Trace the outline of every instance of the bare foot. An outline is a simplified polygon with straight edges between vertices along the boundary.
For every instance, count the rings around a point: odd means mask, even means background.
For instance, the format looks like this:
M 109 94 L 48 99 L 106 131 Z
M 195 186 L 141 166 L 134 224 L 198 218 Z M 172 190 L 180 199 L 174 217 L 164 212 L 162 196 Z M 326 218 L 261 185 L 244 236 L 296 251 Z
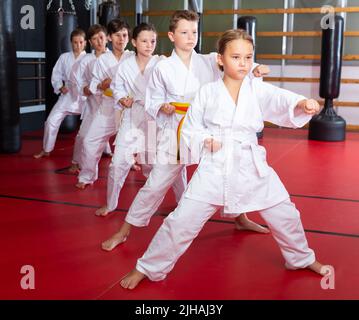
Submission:
M 330 272 L 333 267 L 326 265 L 322 265 L 320 262 L 316 261 L 315 262 L 306 268 L 317 273 L 323 276 L 325 275 L 329 275 Z
M 78 164 L 74 163 L 72 163 L 72 164 L 68 170 L 70 173 L 76 174 L 80 172 L 80 168 Z
M 100 208 L 95 211 L 95 215 L 98 216 L 107 216 L 107 214 L 111 211 L 106 207 L 108 206 L 104 206 Z
M 37 159 L 44 157 L 49 157 L 50 153 L 51 152 L 45 152 L 43 149 L 41 152 L 33 155 L 34 158 Z
M 75 186 L 79 189 L 84 190 L 87 186 L 88 184 L 82 182 L 78 182 Z
M 262 226 L 254 222 L 247 218 L 246 214 L 240 214 L 235 220 L 235 228 L 238 230 L 254 231 L 255 232 L 262 233 L 266 234 L 270 232 L 268 228 Z
M 119 232 L 115 234 L 109 239 L 103 242 L 101 246 L 103 250 L 107 251 L 111 251 L 117 246 L 120 244 L 124 243 L 126 241 L 129 234 L 129 232 L 126 234 L 121 231 L 119 231 Z
M 120 284 L 123 288 L 128 289 L 134 289 L 146 276 L 142 273 L 137 270 L 138 269 L 133 269 L 132 271 L 127 274 L 123 279 L 122 277 Z
M 126 241 L 130 233 L 130 231 L 132 227 L 132 225 L 125 221 L 122 225 L 119 231 L 110 238 L 102 243 L 102 249 L 107 251 L 111 251 L 112 250 L 118 245 Z

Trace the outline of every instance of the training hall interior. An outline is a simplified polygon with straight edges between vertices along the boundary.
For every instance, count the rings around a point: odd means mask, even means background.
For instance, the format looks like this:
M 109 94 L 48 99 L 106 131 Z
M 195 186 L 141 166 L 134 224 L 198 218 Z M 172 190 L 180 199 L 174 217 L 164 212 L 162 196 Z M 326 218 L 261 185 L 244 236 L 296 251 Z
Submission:
M 357 300 L 359 280 L 359 169 L 359 0 L 125 0 L 2 0 L 0 4 L 0 158 L 0 240 L 2 251 L 0 262 L 0 300 L 317 300 Z M 157 42 L 154 54 L 170 57 L 174 47 L 168 35 L 170 18 L 176 10 L 192 10 L 199 16 L 195 53 L 205 55 L 216 52 L 218 39 L 229 29 L 243 29 L 252 37 L 254 45 L 253 57 L 255 64 L 268 66 L 269 72 L 261 76 L 264 82 L 317 101 L 319 110 L 306 124 L 295 129 L 264 121 L 264 129 L 256 133 L 258 144 L 266 149 L 266 162 L 278 175 L 300 215 L 306 238 L 317 259 L 331 269 L 327 275 L 317 274 L 307 269 L 291 270 L 285 267 L 285 261 L 272 232 L 268 234 L 239 228 L 235 221 L 218 210 L 208 221 L 165 279 L 153 282 L 146 277 L 134 290 L 125 289 L 121 282 L 143 254 L 166 218 L 176 209 L 178 200 L 173 188 L 169 188 L 147 226 L 132 228 L 127 240 L 110 250 L 103 250 L 102 243 L 120 229 L 138 192 L 147 184 L 145 169 L 130 168 L 119 195 L 117 208 L 103 216 L 95 214 L 106 202 L 108 177 L 116 144 L 116 133 L 108 139 L 112 152 L 101 154 L 95 180 L 82 188 L 77 187 L 79 171 L 71 170 L 74 145 L 81 124 L 80 113 L 66 115 L 58 132 L 54 149 L 36 160 L 33 155 L 42 149 L 46 121 L 59 98 L 59 92 L 55 93 L 51 80 L 55 64 L 61 54 L 71 51 L 70 33 L 77 27 L 86 31 L 94 24 L 105 26 L 113 19 L 122 19 L 132 30 L 141 23 L 152 23 L 157 31 Z M 260 227 L 270 227 L 257 210 L 246 212 L 247 217 Z M 197 171 L 197 163 L 186 167 L 188 184 Z M 132 52 L 135 48 L 130 39 L 126 49 Z M 87 40 L 85 51 L 91 54 L 91 48 Z

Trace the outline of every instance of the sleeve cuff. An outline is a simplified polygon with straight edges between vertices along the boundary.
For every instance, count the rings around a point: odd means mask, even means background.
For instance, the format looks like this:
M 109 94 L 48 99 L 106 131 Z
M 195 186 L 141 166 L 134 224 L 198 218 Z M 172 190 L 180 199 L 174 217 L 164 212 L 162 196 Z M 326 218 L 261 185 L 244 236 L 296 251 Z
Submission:
M 295 116 L 294 111 L 299 101 L 306 99 L 303 95 L 302 97 L 300 97 L 290 106 L 289 111 L 289 115 L 290 121 L 293 125 L 294 127 L 299 128 L 303 127 L 306 124 L 311 120 L 312 116 L 307 114 L 303 111 L 296 115 Z

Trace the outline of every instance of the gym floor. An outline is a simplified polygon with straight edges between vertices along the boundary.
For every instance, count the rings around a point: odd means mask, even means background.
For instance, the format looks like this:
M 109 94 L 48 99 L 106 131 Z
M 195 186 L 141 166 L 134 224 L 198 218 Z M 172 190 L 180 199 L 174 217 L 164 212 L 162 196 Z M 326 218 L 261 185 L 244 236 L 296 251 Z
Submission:
M 134 230 L 126 243 L 109 252 L 101 251 L 101 242 L 118 230 L 137 191 L 146 182 L 141 173 L 131 171 L 121 192 L 118 210 L 102 219 L 94 215 L 95 210 L 105 203 L 107 169 L 110 159 L 102 159 L 100 165 L 100 179 L 93 185 L 82 191 L 75 188 L 76 177 L 66 172 L 71 158 L 74 135 L 59 135 L 55 151 L 47 158 L 36 160 L 31 155 L 41 149 L 42 131 L 24 134 L 22 150 L 18 155 L 0 155 L 0 172 L 1 176 L 0 193 L 0 240 L 1 244 L 0 279 L 0 299 L 117 299 L 121 300 L 172 299 L 228 300 L 259 299 L 359 299 L 359 133 L 348 133 L 345 142 L 320 142 L 307 140 L 307 130 L 297 130 L 266 128 L 261 142 L 267 149 L 268 161 L 281 178 L 300 212 L 310 247 L 314 249 L 319 261 L 333 266 L 335 271 L 335 288 L 326 290 L 321 287 L 322 277 L 307 270 L 293 271 L 286 270 L 278 247 L 271 236 L 235 230 L 233 220 L 222 218 L 218 213 L 207 223 L 197 239 L 180 259 L 165 281 L 157 282 L 143 281 L 134 291 L 124 290 L 119 284 L 120 278 L 133 268 L 137 259 L 142 255 L 164 217 L 174 209 L 174 196 L 171 190 L 148 227 Z M 22 290 L 20 283 L 22 278 L 21 269 L 23 265 L 32 265 L 35 271 L 35 290 Z M 262 224 L 263 222 L 257 213 L 250 213 L 248 217 Z M 189 174 L 193 172 L 194 167 L 189 167 Z

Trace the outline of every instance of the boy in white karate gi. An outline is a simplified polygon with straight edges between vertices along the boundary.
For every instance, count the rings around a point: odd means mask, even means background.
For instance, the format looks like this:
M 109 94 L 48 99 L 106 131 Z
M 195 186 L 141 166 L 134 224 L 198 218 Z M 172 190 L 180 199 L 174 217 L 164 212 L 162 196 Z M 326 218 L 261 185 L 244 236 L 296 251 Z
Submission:
M 87 133 L 101 101 L 101 94 L 97 95 L 93 95 L 88 88 L 91 81 L 93 68 L 97 58 L 107 51 L 106 45 L 108 41 L 107 36 L 107 31 L 105 27 L 98 24 L 91 25 L 87 33 L 87 37 L 94 52 L 86 54 L 86 55 L 74 69 L 71 74 L 70 81 L 72 81 L 77 89 L 77 94 L 82 97 L 81 102 L 83 105 L 81 117 L 82 120 L 81 125 L 75 140 L 72 163 L 69 171 L 73 173 L 79 172 L 81 167 L 80 162 L 81 161 L 82 147 L 83 140 Z M 107 143 L 105 153 L 111 153 L 111 149 L 109 143 Z
M 300 127 L 307 123 L 315 113 L 319 111 L 319 104 L 315 101 L 247 76 L 253 62 L 253 42 L 251 37 L 242 30 L 229 30 L 223 34 L 218 44 L 218 63 L 224 70 L 224 78 L 202 86 L 186 116 L 182 131 L 183 144 L 190 149 L 193 159 L 200 156 L 200 163 L 190 183 L 177 208 L 166 218 L 144 254 L 137 262 L 136 268 L 121 280 L 121 287 L 132 289 L 146 276 L 153 281 L 163 280 L 172 269 L 179 258 L 187 249 L 206 223 L 219 208 L 227 214 L 237 215 L 238 213 L 258 210 L 268 225 L 281 251 L 288 269 L 308 268 L 320 274 L 325 273 L 323 266 L 316 260 L 314 252 L 308 246 L 299 213 L 291 201 L 287 192 L 274 170 L 267 165 L 265 149 L 257 143 L 256 132 L 263 130 L 263 121 L 270 121 L 280 126 L 293 127 Z
M 53 69 L 51 81 L 55 94 L 60 94 L 57 102 L 53 107 L 45 123 L 43 142 L 43 148 L 41 152 L 34 154 L 34 158 L 38 159 L 43 157 L 47 157 L 53 151 L 60 126 L 62 122 L 67 115 L 81 114 L 82 110 L 81 109 L 82 104 L 80 103 L 79 98 L 69 80 L 72 69 L 86 54 L 84 50 L 86 43 L 86 36 L 84 31 L 80 29 L 75 29 L 70 36 L 72 48 L 72 52 L 68 52 L 64 53 L 60 56 Z
M 103 54 L 96 60 L 93 70 L 93 77 L 88 88 L 92 95 L 100 95 L 100 100 L 94 117 L 83 141 L 83 150 L 81 162 L 81 170 L 78 176 L 78 182 L 75 186 L 80 189 L 84 189 L 87 185 L 92 184 L 98 179 L 98 164 L 102 154 L 109 140 L 117 131 L 117 125 L 116 121 L 117 117 L 114 107 L 116 103 L 108 89 L 120 63 L 128 57 L 135 53 L 125 50 L 129 40 L 129 33 L 130 29 L 127 23 L 119 19 L 114 19 L 108 25 L 108 30 L 109 38 L 112 43 L 113 50 Z
M 157 33 L 153 24 L 142 23 L 134 28 L 131 41 L 136 53 L 121 63 L 111 84 L 111 87 L 115 101 L 118 101 L 117 108 L 123 109 L 123 118 L 118 132 L 116 138 L 116 145 L 114 153 L 109 169 L 107 187 L 107 204 L 96 211 L 96 215 L 104 216 L 117 208 L 120 191 L 132 165 L 135 163 L 134 154 L 140 153 L 144 155 L 145 147 L 147 141 L 148 123 L 150 120 L 155 127 L 155 123 L 145 111 L 144 107 L 145 101 L 145 93 L 148 82 L 153 69 L 157 62 L 164 58 L 157 55 L 152 55 L 156 47 Z M 173 186 L 176 197 L 177 204 L 184 191 L 184 186 L 181 179 L 178 179 L 178 183 Z M 151 165 L 143 164 L 146 167 L 147 171 L 151 170 Z M 143 174 L 146 176 L 145 169 Z
M 125 221 L 120 230 L 109 239 L 103 243 L 102 248 L 106 250 L 110 250 L 127 239 L 132 226 L 141 227 L 147 226 L 152 216 L 156 211 L 163 200 L 168 190 L 179 177 L 183 180 L 183 189 L 187 187 L 186 164 L 178 164 L 177 159 L 178 148 L 177 143 L 177 130 L 183 115 L 177 113 L 174 106 L 169 102 L 191 102 L 201 85 L 219 79 L 221 74 L 217 64 L 217 53 L 206 55 L 198 54 L 193 50 L 197 43 L 198 15 L 194 12 L 186 10 L 178 10 L 173 15 L 170 22 L 168 35 L 175 47 L 170 57 L 159 62 L 154 68 L 146 91 L 146 100 L 145 107 L 150 116 L 155 119 L 158 127 L 157 142 L 157 159 L 144 186 L 140 190 L 136 196 L 126 216 Z M 251 221 L 243 214 L 236 218 L 236 227 L 240 230 L 244 229 L 264 233 L 269 230 Z M 253 72 L 259 75 L 268 71 L 267 66 L 258 66 Z

